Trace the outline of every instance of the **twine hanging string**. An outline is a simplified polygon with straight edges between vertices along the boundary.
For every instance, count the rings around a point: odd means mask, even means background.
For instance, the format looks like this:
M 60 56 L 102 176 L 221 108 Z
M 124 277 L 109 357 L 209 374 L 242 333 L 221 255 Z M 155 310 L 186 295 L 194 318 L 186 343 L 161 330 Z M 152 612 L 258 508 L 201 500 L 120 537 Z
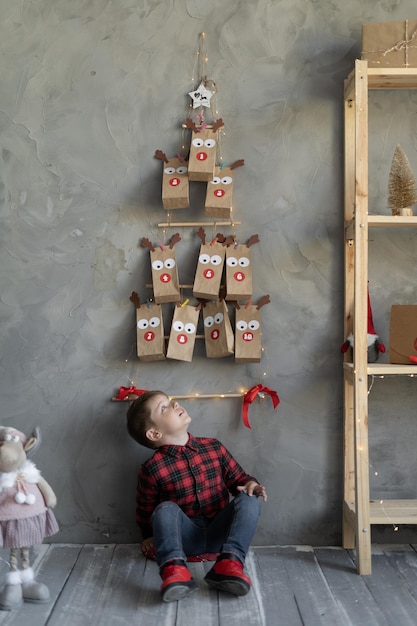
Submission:
M 363 55 L 376 54 L 382 54 L 384 57 L 394 52 L 400 52 L 404 50 L 404 63 L 407 68 L 409 64 L 409 50 L 412 48 L 417 48 L 417 45 L 411 45 L 417 36 L 417 27 L 411 36 L 409 36 L 408 31 L 408 20 L 404 20 L 404 39 L 400 40 L 390 47 L 386 49 L 379 49 L 367 51 L 363 51 Z

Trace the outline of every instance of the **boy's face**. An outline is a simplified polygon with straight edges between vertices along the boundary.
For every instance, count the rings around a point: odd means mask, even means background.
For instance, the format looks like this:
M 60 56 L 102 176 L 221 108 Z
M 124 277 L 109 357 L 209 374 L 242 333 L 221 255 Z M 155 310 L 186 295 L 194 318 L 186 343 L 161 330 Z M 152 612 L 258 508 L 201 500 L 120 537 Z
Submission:
M 150 399 L 148 405 L 150 412 L 150 416 L 155 426 L 148 431 L 153 437 L 156 430 L 159 435 L 158 440 L 159 444 L 168 443 L 177 436 L 187 432 L 188 426 L 192 418 L 188 415 L 187 411 L 174 400 L 170 400 L 165 394 L 158 394 Z

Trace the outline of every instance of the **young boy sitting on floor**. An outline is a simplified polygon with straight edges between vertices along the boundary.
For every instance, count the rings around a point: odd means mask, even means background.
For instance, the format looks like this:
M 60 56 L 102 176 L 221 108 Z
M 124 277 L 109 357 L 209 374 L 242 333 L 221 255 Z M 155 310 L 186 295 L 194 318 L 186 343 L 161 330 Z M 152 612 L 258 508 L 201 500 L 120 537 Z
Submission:
M 259 495 L 266 503 L 267 497 L 265 488 L 253 477 L 247 474 L 218 439 L 195 437 L 187 432 L 191 419 L 185 409 L 162 392 L 154 390 L 143 393 L 131 405 L 127 413 L 127 426 L 129 434 L 139 443 L 156 451 L 141 467 L 138 478 L 136 520 L 141 530 L 143 543 L 148 548 L 154 544 L 162 581 L 161 592 L 163 601 L 175 601 L 185 596 L 197 587 L 186 565 L 187 556 L 210 552 L 219 554 L 215 563 L 204 579 L 210 587 L 240 596 L 249 592 L 251 580 L 243 571 L 246 555 L 255 532 L 260 513 Z M 235 496 L 231 501 L 229 495 Z

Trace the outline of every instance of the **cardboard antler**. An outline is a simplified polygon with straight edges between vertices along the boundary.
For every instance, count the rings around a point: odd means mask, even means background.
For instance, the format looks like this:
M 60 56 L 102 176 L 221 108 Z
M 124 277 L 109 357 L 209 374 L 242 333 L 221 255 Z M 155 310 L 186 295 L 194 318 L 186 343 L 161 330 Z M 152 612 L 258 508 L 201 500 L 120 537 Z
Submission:
M 228 246 L 233 245 L 235 241 L 235 237 L 232 235 L 228 235 L 230 236 L 225 237 L 223 242 L 223 245 Z
M 220 128 L 224 126 L 224 122 L 223 122 L 222 118 L 218 118 L 214 124 L 212 130 L 214 132 L 215 132 Z
M 235 161 L 230 167 L 231 170 L 233 170 L 244 165 L 244 159 L 240 159 L 240 160 Z
M 259 238 L 258 234 L 253 234 L 247 242 L 246 245 L 248 248 L 255 244 L 259 242 Z
M 186 128 L 190 128 L 192 131 L 197 132 L 198 132 L 197 126 L 196 126 L 195 122 L 193 122 L 191 118 L 186 118 L 185 125 Z
M 206 237 L 205 232 L 203 228 L 204 227 L 200 227 L 196 233 L 197 235 L 200 239 L 201 240 L 203 245 L 206 243 Z
M 181 239 L 181 237 L 179 233 L 175 233 L 172 237 L 170 243 L 169 248 L 172 249 L 176 243 L 178 243 Z
M 258 310 L 263 306 L 269 303 L 270 303 L 270 296 L 268 295 L 264 295 L 259 301 L 257 306 L 256 307 L 257 311 Z
M 166 163 L 170 162 L 169 161 L 165 153 L 161 150 L 157 149 L 154 156 L 158 159 Z
M 140 308 L 140 301 L 139 297 L 137 293 L 133 291 L 130 297 L 130 300 L 135 304 L 136 308 Z
M 141 241 L 141 246 L 147 248 L 153 252 L 155 249 L 153 245 L 148 238 L 143 237 Z

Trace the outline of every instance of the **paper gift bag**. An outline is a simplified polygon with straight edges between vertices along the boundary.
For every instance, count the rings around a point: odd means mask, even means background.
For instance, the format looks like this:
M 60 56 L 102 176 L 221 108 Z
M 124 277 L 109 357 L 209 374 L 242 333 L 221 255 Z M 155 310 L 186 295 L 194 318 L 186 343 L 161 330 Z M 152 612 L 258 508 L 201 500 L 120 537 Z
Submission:
M 226 300 L 231 301 L 248 301 L 252 296 L 252 274 L 251 251 L 251 246 L 260 241 L 258 235 L 253 235 L 246 244 L 234 244 L 227 246 L 226 251 L 225 265 L 226 271 Z
M 165 359 L 165 349 L 164 330 L 161 305 L 149 302 L 141 304 L 137 293 L 133 291 L 130 299 L 136 306 L 137 349 L 137 355 L 140 361 L 155 361 Z
M 221 358 L 233 354 L 234 350 L 234 335 L 228 312 L 227 305 L 223 299 L 218 301 L 209 301 L 203 304 L 202 312 L 203 314 L 204 330 L 206 354 L 207 358 Z
M 164 152 L 160 150 L 156 150 L 155 157 L 163 161 L 162 194 L 162 200 L 163 208 L 167 210 L 185 208 L 189 208 L 189 188 L 188 169 L 187 164 L 184 159 L 174 158 L 167 158 Z
M 147 238 L 142 238 L 141 245 L 149 249 L 150 253 L 152 280 L 154 296 L 154 301 L 158 304 L 169 302 L 178 302 L 180 299 L 180 295 L 178 273 L 174 244 L 181 240 L 179 233 L 177 233 L 172 236 L 169 246 L 161 244 L 156 249 Z
M 219 295 L 224 264 L 225 256 L 225 240 L 221 244 L 216 237 L 211 243 L 206 243 L 205 234 L 204 230 L 201 226 L 197 233 L 202 242 L 200 249 L 193 286 L 193 293 L 194 297 L 204 299 L 218 299 Z
M 417 20 L 408 20 L 362 24 L 362 58 L 368 61 L 368 67 L 417 67 Z
M 243 307 L 236 306 L 235 329 L 235 363 L 258 363 L 261 359 L 262 348 L 261 315 L 260 310 L 263 305 L 270 302 L 269 296 L 265 295 L 259 302 L 257 306 L 249 303 Z
M 229 167 L 225 167 L 215 166 L 214 175 L 213 179 L 209 181 L 207 185 L 205 205 L 205 214 L 209 217 L 220 219 L 231 219 L 232 204 L 233 198 L 234 170 L 238 167 L 244 165 L 244 161 L 242 158 Z
M 175 306 L 167 351 L 167 358 L 183 361 L 192 361 L 198 321 L 200 305 L 197 308 L 189 305 Z
M 206 182 L 213 179 L 216 159 L 218 140 L 218 129 L 224 125 L 222 120 L 218 119 L 213 126 L 204 125 L 199 127 L 188 117 L 185 125 L 192 130 L 192 134 L 188 164 L 188 176 L 190 181 L 202 181 Z
M 392 364 L 410 364 L 414 361 L 409 357 L 417 357 L 417 305 L 400 305 L 396 304 L 391 307 L 389 346 L 389 359 Z

